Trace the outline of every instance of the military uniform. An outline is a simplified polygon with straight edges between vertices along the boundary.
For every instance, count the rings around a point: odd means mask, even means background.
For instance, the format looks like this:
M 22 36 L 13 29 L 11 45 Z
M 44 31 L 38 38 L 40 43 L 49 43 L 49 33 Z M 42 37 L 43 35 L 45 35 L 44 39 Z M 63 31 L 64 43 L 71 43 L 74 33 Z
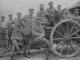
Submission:
M 18 51 L 20 50 L 19 47 L 20 46 L 24 45 L 23 44 L 23 35 L 20 31 L 19 28 L 16 28 L 13 33 L 11 37 L 12 42 L 15 47 L 16 47 Z
M 31 17 L 27 15 L 21 19 L 23 20 L 22 23 L 24 25 L 24 29 L 23 27 L 22 31 L 24 34 L 25 35 L 30 35 L 32 31 L 32 26 L 35 20 L 35 17 Z
M 36 37 L 44 36 L 45 33 L 40 21 L 38 21 L 33 25 L 32 30 L 32 35 Z
M 2 41 L 1 42 L 2 46 L 7 47 L 8 45 L 8 40 L 6 40 L 7 38 L 7 27 L 5 19 L 5 16 L 3 16 L 1 17 L 0 26 L 0 38 Z
M 47 8 L 46 13 L 49 14 L 55 14 L 55 10 L 56 11 L 54 7 L 52 8 Z

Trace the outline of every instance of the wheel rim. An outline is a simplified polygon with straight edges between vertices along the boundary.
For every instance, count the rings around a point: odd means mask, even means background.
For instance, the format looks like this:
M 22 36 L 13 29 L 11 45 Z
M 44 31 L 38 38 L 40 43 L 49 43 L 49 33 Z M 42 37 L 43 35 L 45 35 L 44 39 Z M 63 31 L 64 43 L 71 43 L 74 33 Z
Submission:
M 78 50 L 79 46 L 79 44 L 75 41 L 78 41 L 80 38 L 80 33 L 79 35 L 80 30 L 79 25 L 77 22 L 70 20 L 72 21 L 68 20 L 64 20 L 66 21 L 62 21 L 54 27 L 52 31 L 50 37 L 51 35 L 51 40 L 52 50 L 53 52 L 61 57 L 71 57 L 76 55 L 79 51 L 79 48 Z

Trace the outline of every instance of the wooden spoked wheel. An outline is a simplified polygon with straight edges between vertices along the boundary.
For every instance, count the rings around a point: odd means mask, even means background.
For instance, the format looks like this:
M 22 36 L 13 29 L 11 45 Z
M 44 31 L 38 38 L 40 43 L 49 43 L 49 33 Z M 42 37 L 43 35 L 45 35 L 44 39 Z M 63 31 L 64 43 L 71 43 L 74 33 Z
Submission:
M 61 57 L 71 57 L 77 55 L 79 52 L 79 48 L 80 44 L 79 46 L 80 42 L 80 27 L 78 22 L 76 21 L 71 20 L 67 19 L 69 20 L 64 20 L 55 25 L 55 28 L 54 26 L 51 32 L 50 38 L 51 42 L 51 50 L 56 54 Z

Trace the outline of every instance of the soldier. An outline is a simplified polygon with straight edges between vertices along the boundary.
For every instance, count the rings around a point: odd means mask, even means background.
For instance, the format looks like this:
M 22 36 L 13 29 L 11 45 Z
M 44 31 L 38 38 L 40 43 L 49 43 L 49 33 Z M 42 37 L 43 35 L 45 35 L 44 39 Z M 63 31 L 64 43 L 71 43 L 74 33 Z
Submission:
M 34 21 L 35 23 L 35 17 L 33 16 L 34 12 L 34 9 L 29 9 L 29 14 L 25 16 L 22 18 L 22 22 L 25 27 L 23 30 L 24 34 L 24 35 L 28 35 L 32 32 L 29 30 L 32 30 L 32 25 Z M 27 32 L 26 33 L 26 31 L 27 31 Z
M 17 12 L 17 17 L 18 21 L 20 18 L 21 20 L 22 14 L 21 12 Z
M 7 28 L 5 18 L 5 16 L 1 16 L 1 22 L 0 23 L 2 28 Z
M 62 6 L 61 5 L 57 5 L 58 12 L 61 13 L 61 8 Z
M 80 9 L 75 9 L 73 16 L 74 19 L 80 21 L 79 10 Z
M 9 19 L 7 23 L 8 29 L 8 38 L 11 39 L 11 36 L 13 32 L 13 30 L 15 27 L 13 19 L 13 15 L 11 14 L 7 16 L 9 17 Z
M 38 12 L 37 13 L 37 18 L 38 16 L 41 20 L 41 22 L 44 22 L 48 20 L 45 18 L 45 16 L 46 13 L 44 9 L 44 4 L 40 4 L 40 8 Z
M 9 16 L 9 22 L 8 20 L 9 23 L 13 21 L 13 15 L 11 14 L 7 16 Z
M 32 32 L 33 36 L 40 37 L 40 36 L 44 36 L 45 33 L 43 27 L 42 27 L 40 19 L 36 19 L 35 24 L 33 27 Z
M 6 40 L 7 38 L 7 27 L 5 19 L 5 16 L 1 16 L 0 27 L 1 38 L 2 40 Z M 4 45 L 6 48 L 8 44 L 6 43 L 9 41 L 4 41 Z
M 25 51 L 24 52 L 26 51 L 26 47 L 27 47 L 27 50 L 29 52 L 29 46 L 28 45 L 26 45 L 29 42 L 29 45 L 32 39 L 32 27 L 35 20 L 35 17 L 33 15 L 34 14 L 34 9 L 29 9 L 29 15 L 27 15 L 22 18 L 22 23 L 24 25 L 24 28 L 21 30 L 24 36 L 23 36 L 23 40 L 26 41 L 24 43 L 25 44 L 25 49 L 24 49 Z M 24 54 L 25 54 L 25 53 Z M 28 56 L 27 56 L 28 57 Z
M 37 13 L 37 17 L 42 17 L 42 19 L 45 15 L 44 6 L 44 4 L 40 4 L 40 7 L 38 12 Z
M 49 9 L 48 7 L 46 13 L 49 14 L 55 14 L 56 9 L 54 7 L 54 3 L 52 1 L 48 3 L 49 7 Z
M 12 36 L 11 37 L 12 44 L 14 45 L 18 52 L 20 52 L 20 46 L 23 46 L 23 35 L 20 31 L 20 28 L 17 26 L 13 32 Z

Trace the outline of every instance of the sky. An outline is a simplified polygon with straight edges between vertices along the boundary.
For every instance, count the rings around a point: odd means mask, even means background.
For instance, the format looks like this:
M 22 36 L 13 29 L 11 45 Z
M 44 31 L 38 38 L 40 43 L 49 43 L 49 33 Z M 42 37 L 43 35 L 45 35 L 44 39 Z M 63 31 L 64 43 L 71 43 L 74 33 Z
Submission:
M 57 5 L 60 4 L 62 5 L 62 8 L 68 7 L 69 8 L 74 5 L 79 1 L 80 1 L 80 0 L 0 0 L 0 15 L 3 15 L 7 16 L 9 14 L 14 14 L 12 15 L 16 16 L 16 12 L 22 12 L 23 16 L 27 14 L 28 14 L 28 9 L 30 8 L 34 8 L 35 10 L 35 14 L 39 8 L 39 4 L 43 3 L 45 6 L 45 10 L 48 6 L 48 2 L 51 1 L 55 2 L 54 3 L 55 9 Z

